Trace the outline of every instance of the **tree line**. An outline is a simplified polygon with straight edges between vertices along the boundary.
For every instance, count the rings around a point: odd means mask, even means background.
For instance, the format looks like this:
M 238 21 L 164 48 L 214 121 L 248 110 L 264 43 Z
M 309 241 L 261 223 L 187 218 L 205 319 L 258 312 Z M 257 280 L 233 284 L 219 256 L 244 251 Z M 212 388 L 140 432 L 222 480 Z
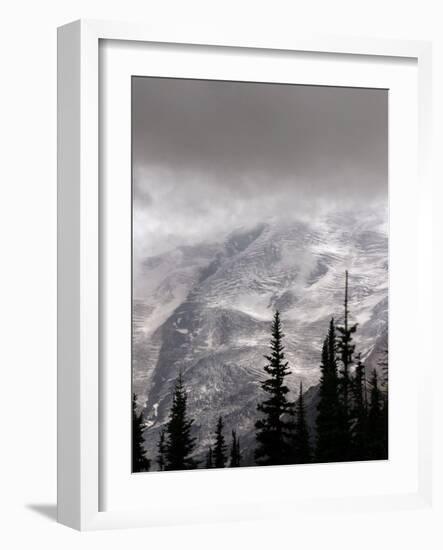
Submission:
M 194 419 L 188 417 L 187 406 L 187 397 L 181 372 L 175 383 L 168 423 L 160 432 L 157 444 L 156 462 L 159 471 L 172 470 L 185 470 L 194 469 L 199 466 L 199 462 L 191 457 L 195 447 L 196 438 L 191 435 L 191 431 Z M 234 429 L 231 433 L 232 437 L 229 453 L 224 434 L 224 424 L 222 416 L 220 416 L 215 427 L 213 438 L 215 443 L 209 446 L 204 467 L 209 468 L 240 467 L 242 458 L 240 440 Z M 132 472 L 145 472 L 150 470 L 151 462 L 147 457 L 144 449 L 143 436 L 146 426 L 144 426 L 142 413 L 137 413 L 136 398 L 134 393 L 133 398 L 133 427 Z
M 379 364 L 382 375 L 380 379 L 376 369 L 372 369 L 368 381 L 366 367 L 354 343 L 354 336 L 358 327 L 350 322 L 348 287 L 348 271 L 345 275 L 344 308 L 343 323 L 337 326 L 332 316 L 322 347 L 320 367 L 320 377 L 315 424 L 315 438 L 311 436 L 308 422 L 304 390 L 300 381 L 298 398 L 294 401 L 289 400 L 290 390 L 286 380 L 292 373 L 285 356 L 284 335 L 279 312 L 275 312 L 272 324 L 270 346 L 264 368 L 265 378 L 260 383 L 264 398 L 257 405 L 258 418 L 255 424 L 256 446 L 254 456 L 256 465 L 279 465 L 316 462 L 329 462 L 386 459 L 388 455 L 388 348 L 382 350 Z M 197 468 L 200 464 L 193 456 L 197 440 L 191 434 L 194 419 L 188 416 L 186 392 L 181 372 L 176 381 L 168 421 L 160 433 L 157 445 L 156 465 L 159 470 L 180 470 Z M 232 430 L 229 448 L 225 439 L 223 417 L 219 416 L 215 426 L 212 441 L 208 448 L 202 468 L 238 467 L 242 465 L 242 452 L 237 432 Z M 149 471 L 151 464 L 144 451 L 143 436 L 145 428 L 142 414 L 136 411 L 135 396 L 133 396 L 133 472 Z

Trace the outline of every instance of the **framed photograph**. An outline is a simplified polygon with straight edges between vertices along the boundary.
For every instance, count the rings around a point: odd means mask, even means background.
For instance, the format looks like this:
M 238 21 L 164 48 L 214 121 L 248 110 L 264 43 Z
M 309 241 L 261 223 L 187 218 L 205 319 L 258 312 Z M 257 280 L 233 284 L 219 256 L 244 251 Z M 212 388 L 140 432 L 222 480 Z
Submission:
M 423 350 L 426 328 L 420 320 L 427 316 L 426 242 L 430 241 L 428 160 L 430 132 L 430 47 L 428 43 L 297 36 L 274 43 L 251 36 L 234 41 L 221 37 L 161 36 L 139 25 L 83 21 L 60 27 L 58 68 L 59 172 L 58 521 L 79 530 L 283 516 L 333 509 L 376 510 L 431 505 L 430 349 Z

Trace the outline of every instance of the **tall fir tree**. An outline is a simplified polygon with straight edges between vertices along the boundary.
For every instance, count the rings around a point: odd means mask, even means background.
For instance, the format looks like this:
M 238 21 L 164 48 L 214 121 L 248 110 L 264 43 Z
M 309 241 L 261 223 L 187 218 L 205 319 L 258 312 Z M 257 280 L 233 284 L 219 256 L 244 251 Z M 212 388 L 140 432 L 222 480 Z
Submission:
M 382 402 L 382 398 L 379 385 L 377 371 L 374 369 L 372 373 L 371 382 L 370 400 L 368 416 L 368 458 L 373 459 L 387 459 L 387 449 L 384 444 L 385 438 L 385 428 L 383 416 Z
M 299 463 L 303 464 L 311 462 L 312 456 L 312 452 L 310 442 L 309 432 L 306 420 L 306 415 L 302 382 L 300 380 L 300 386 L 299 397 L 296 403 L 295 412 L 296 416 L 294 442 L 294 457 L 293 459 L 294 463 Z
M 341 365 L 341 369 L 339 369 L 339 386 L 341 391 L 340 416 L 339 422 L 341 423 L 340 429 L 341 433 L 341 460 L 349 460 L 351 453 L 351 371 L 354 361 L 353 356 L 355 349 L 353 342 L 353 335 L 357 329 L 357 324 L 351 325 L 349 321 L 349 301 L 348 270 L 345 274 L 344 320 L 343 325 L 336 328 L 339 334 L 337 346 L 339 358 Z
M 164 428 L 160 430 L 159 439 L 157 445 L 157 457 L 156 461 L 160 471 L 164 471 L 165 470 L 166 462 L 166 451 L 165 430 Z
M 146 428 L 145 427 L 143 421 L 143 413 L 137 413 L 136 396 L 137 395 L 133 394 L 132 405 L 132 472 L 145 472 L 150 470 L 150 461 L 146 456 L 144 445 L 144 439 L 143 435 Z
M 241 464 L 241 460 L 240 439 L 237 437 L 235 429 L 232 432 L 232 439 L 230 455 L 230 467 L 239 467 Z
M 286 464 L 291 461 L 291 442 L 294 426 L 293 420 L 289 417 L 293 415 L 293 403 L 288 400 L 287 396 L 289 389 L 285 379 L 291 372 L 285 359 L 283 341 L 284 336 L 282 329 L 279 312 L 276 310 L 272 326 L 272 336 L 270 345 L 271 353 L 264 358 L 268 361 L 264 368 L 265 372 L 268 376 L 261 384 L 262 389 L 269 397 L 257 405 L 258 411 L 264 415 L 255 423 L 257 446 L 255 452 L 256 463 L 260 465 L 271 465 Z
M 191 437 L 191 430 L 194 420 L 188 418 L 187 409 L 187 395 L 183 383 L 182 374 L 180 373 L 176 381 L 169 418 L 166 428 L 167 439 L 165 456 L 166 458 L 165 470 L 180 470 L 193 469 L 197 467 L 197 462 L 191 456 L 195 446 L 195 437 Z
M 210 446 L 207 453 L 206 457 L 205 468 L 209 469 L 214 467 L 213 458 L 213 451 L 211 446 Z
M 315 458 L 317 462 L 335 462 L 341 459 L 341 453 L 339 415 L 339 405 L 337 363 L 337 345 L 334 318 L 331 318 L 327 335 L 323 344 L 321 364 L 320 367 L 321 373 L 319 393 L 319 400 L 317 408 L 318 413 L 316 420 L 317 436 Z
M 357 365 L 355 369 L 355 374 L 352 380 L 353 405 L 352 412 L 353 426 L 352 431 L 351 454 L 350 458 L 354 460 L 366 460 L 368 451 L 367 444 L 368 437 L 367 414 L 367 396 L 366 381 L 365 366 L 361 359 L 361 354 L 357 355 Z
M 223 432 L 224 426 L 222 417 L 220 416 L 218 419 L 215 432 L 215 444 L 213 452 L 214 468 L 225 468 L 227 458 L 226 453 L 226 446 L 224 437 Z

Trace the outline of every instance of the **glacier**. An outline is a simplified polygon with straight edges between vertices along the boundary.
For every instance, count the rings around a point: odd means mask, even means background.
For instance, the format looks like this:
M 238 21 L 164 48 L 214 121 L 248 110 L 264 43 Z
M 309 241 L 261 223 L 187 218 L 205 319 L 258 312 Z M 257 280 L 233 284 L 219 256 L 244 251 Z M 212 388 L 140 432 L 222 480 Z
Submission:
M 307 219 L 268 219 L 251 227 L 238 227 L 216 241 L 183 246 L 141 260 L 133 291 L 132 363 L 133 373 L 133 389 L 146 423 L 145 444 L 148 456 L 154 459 L 159 432 L 167 420 L 171 401 L 171 388 L 180 369 L 188 392 L 188 408 L 190 416 L 195 419 L 193 430 L 197 441 L 195 458 L 203 460 L 219 415 L 224 417 L 226 438 L 229 443 L 231 429 L 235 429 L 240 438 L 244 465 L 253 464 L 254 430 L 257 402 L 263 398 L 259 382 L 263 379 L 264 354 L 268 352 L 271 319 L 276 309 L 280 311 L 284 332 L 285 353 L 292 371 L 288 379 L 292 399 L 296 399 L 300 380 L 307 391 L 307 402 L 311 409 L 311 424 L 315 414 L 316 388 L 319 379 L 320 349 L 332 315 L 339 324 L 343 316 L 344 272 L 349 271 L 351 321 L 359 324 L 355 337 L 356 347 L 369 367 L 377 368 L 379 355 L 387 345 L 388 315 L 388 224 L 387 207 L 378 205 L 356 211 L 335 209 Z

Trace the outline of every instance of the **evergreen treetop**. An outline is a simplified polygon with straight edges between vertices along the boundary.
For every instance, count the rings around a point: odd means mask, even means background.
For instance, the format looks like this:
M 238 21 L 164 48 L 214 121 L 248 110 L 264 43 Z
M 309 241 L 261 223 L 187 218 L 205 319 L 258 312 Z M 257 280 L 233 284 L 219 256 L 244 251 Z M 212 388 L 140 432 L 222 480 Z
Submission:
M 338 335 L 337 347 L 341 368 L 339 372 L 340 404 L 339 414 L 340 430 L 340 442 L 341 448 L 340 452 L 341 460 L 349 460 L 351 449 L 351 428 L 350 424 L 351 414 L 351 369 L 354 362 L 353 355 L 355 350 L 355 346 L 353 342 L 353 335 L 357 329 L 357 324 L 351 325 L 349 322 L 349 311 L 348 307 L 349 303 L 348 286 L 348 271 L 345 271 L 345 278 L 344 317 L 343 325 L 337 327 Z
M 220 416 L 218 419 L 215 434 L 215 444 L 213 453 L 214 465 L 215 468 L 224 468 L 226 463 L 227 458 L 226 453 L 226 446 L 223 431 L 224 426 L 222 417 Z
M 165 470 L 176 470 L 193 469 L 197 467 L 196 461 L 190 457 L 195 447 L 195 437 L 191 437 L 191 430 L 194 420 L 188 418 L 187 409 L 187 395 L 183 383 L 182 374 L 179 373 L 175 386 L 169 420 L 166 426 L 166 431 L 168 438 L 166 444 L 166 461 Z
M 345 416 L 348 416 L 349 412 L 349 401 L 350 379 L 350 369 L 353 363 L 353 356 L 355 349 L 352 335 L 357 331 L 357 324 L 351 325 L 349 323 L 349 312 L 348 305 L 349 301 L 348 292 L 348 271 L 345 271 L 345 286 L 344 309 L 344 318 L 343 325 L 336 328 L 339 333 L 338 343 L 337 345 L 342 368 L 340 372 L 343 395 L 343 407 Z
M 137 413 L 136 395 L 133 393 L 132 406 L 132 470 L 134 473 L 139 472 L 145 472 L 150 470 L 150 461 L 147 457 L 144 447 L 144 439 L 143 435 L 145 430 L 142 413 Z
M 341 448 L 340 444 L 338 379 L 336 353 L 337 347 L 334 318 L 331 318 L 327 335 L 324 341 L 322 350 L 320 370 L 321 372 L 319 394 L 319 400 L 317 408 L 318 412 L 316 422 L 317 433 L 316 452 L 316 460 L 320 462 L 333 462 L 340 459 Z
M 276 310 L 272 325 L 272 335 L 270 345 L 271 353 L 265 356 L 267 363 L 264 367 L 265 373 L 269 376 L 261 383 L 261 387 L 269 397 L 257 405 L 257 409 L 263 415 L 255 424 L 257 430 L 256 434 L 257 446 L 255 453 L 256 462 L 261 465 L 280 464 L 288 464 L 291 459 L 291 438 L 294 427 L 293 421 L 287 417 L 294 414 L 294 404 L 288 400 L 287 395 L 289 391 L 285 378 L 291 373 L 285 358 L 283 342 L 284 335 L 282 329 L 279 312 Z

